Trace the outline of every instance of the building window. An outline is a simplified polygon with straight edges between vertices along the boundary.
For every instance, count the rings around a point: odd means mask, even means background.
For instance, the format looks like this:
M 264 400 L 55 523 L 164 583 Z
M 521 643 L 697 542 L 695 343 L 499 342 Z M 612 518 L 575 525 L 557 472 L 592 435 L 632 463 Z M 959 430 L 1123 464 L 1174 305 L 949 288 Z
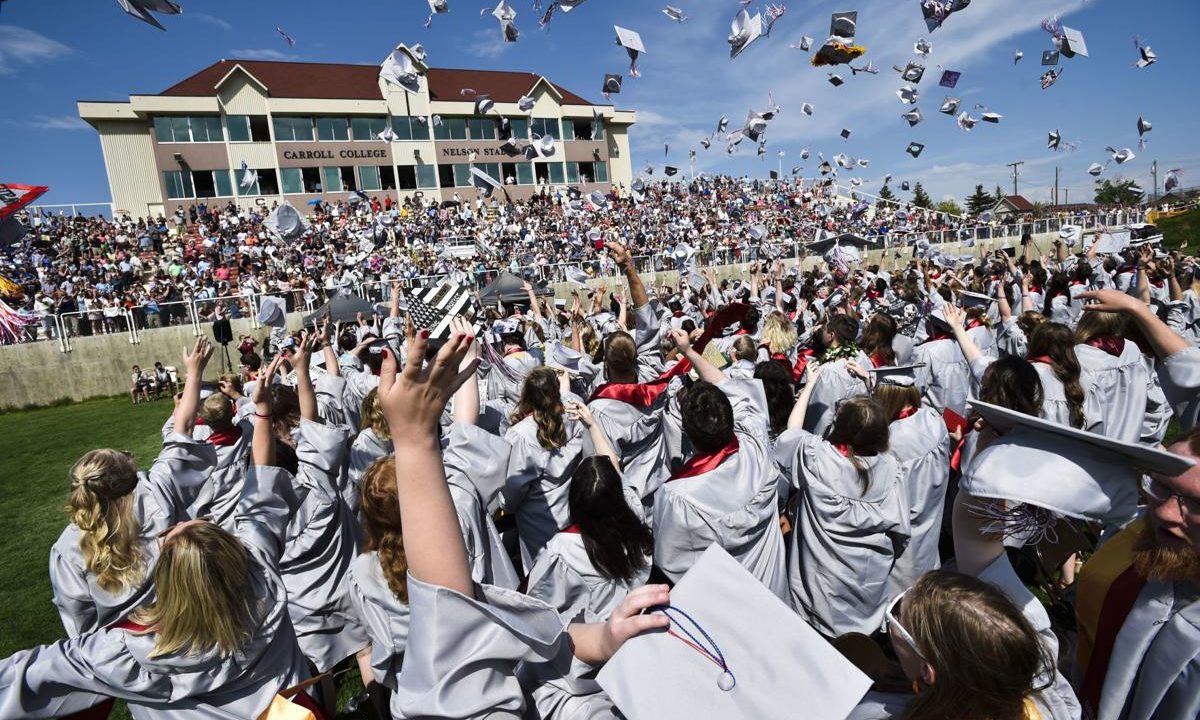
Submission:
M 321 167 L 323 192 L 330 193 L 343 191 L 342 182 L 342 175 L 340 167 Z
M 191 173 L 187 171 L 164 171 L 164 178 L 168 199 L 179 199 L 195 197 L 194 189 L 192 183 Z
M 563 120 L 563 127 L 564 135 L 568 140 L 585 141 L 599 140 L 603 138 L 603 132 L 602 127 L 593 122 L 581 119 Z M 598 134 L 594 138 L 593 133 L 594 128 L 598 129 Z
M 413 190 L 417 188 L 417 178 L 415 170 L 417 166 L 398 166 L 398 183 L 397 188 L 401 190 Z
M 470 140 L 478 140 L 493 141 L 497 139 L 497 124 L 495 120 L 490 118 L 470 118 L 469 123 Z
M 301 168 L 282 168 L 281 173 L 282 189 L 284 194 L 299 194 L 303 192 L 303 185 L 302 172 Z
M 363 166 L 358 168 L 359 176 L 359 187 L 365 191 L 377 191 L 381 189 L 379 168 L 375 166 Z
M 536 185 L 542 185 L 550 183 L 549 169 L 549 165 L 545 163 L 535 163 L 533 166 Z
M 378 135 L 383 132 L 388 123 L 388 119 L 380 117 L 356 117 L 351 119 L 352 136 L 355 141 L 364 141 L 379 140 Z
M 531 129 L 533 135 L 539 137 L 548 135 L 557 140 L 562 137 L 558 118 L 533 118 Z
M 470 164 L 463 163 L 453 164 L 455 187 L 471 187 L 473 183 L 470 170 L 471 168 Z
M 233 186 L 229 170 L 213 170 L 214 181 L 217 197 L 234 197 Z
M 279 142 L 288 142 L 292 141 L 309 142 L 313 141 L 313 122 L 311 117 L 283 117 L 275 116 L 273 121 L 275 140 Z
M 580 182 L 579 175 L 579 169 L 580 163 L 576 162 L 566 162 L 566 181 L 573 184 Z
M 563 163 L 551 163 L 549 166 L 549 179 L 551 184 L 563 184 L 565 181 Z
M 516 165 L 516 179 L 518 184 L 523 185 L 530 185 L 534 184 L 534 165 L 531 163 L 520 163 Z
M 581 162 L 575 163 L 567 162 L 567 168 L 568 182 L 579 182 L 584 183 L 603 182 L 607 182 L 607 172 L 603 162 Z M 572 166 L 576 166 L 575 172 L 577 175 L 577 179 L 572 179 Z
M 605 183 L 609 182 L 607 167 L 607 163 L 604 161 L 597 161 L 592 163 L 593 169 L 593 181 L 597 183 Z
M 434 130 L 434 137 L 438 140 L 467 140 L 467 127 L 466 118 L 458 117 L 442 117 L 440 125 L 435 125 Z
M 438 188 L 437 177 L 437 172 L 434 165 L 426 164 L 420 164 L 415 166 L 416 174 L 417 187 L 423 189 Z
M 279 190 L 278 177 L 275 169 L 271 168 L 255 170 L 257 174 L 257 180 L 252 186 L 248 188 L 241 186 L 239 177 L 238 195 L 242 196 L 279 195 Z
M 529 122 L 527 118 L 512 118 L 510 122 L 512 137 L 518 139 L 529 139 Z
M 164 143 L 215 142 L 223 142 L 224 138 L 220 116 L 160 116 L 153 119 L 157 142 Z
M 340 171 L 343 189 L 347 192 L 353 192 L 359 189 L 359 185 L 357 179 L 354 166 L 341 166 Z
M 347 118 L 343 117 L 320 117 L 316 118 L 317 136 L 319 141 L 340 141 L 344 142 L 349 140 L 349 122 Z
M 437 166 L 440 185 L 443 188 L 451 188 L 455 186 L 454 177 L 454 166 L 451 164 L 442 164 Z
M 390 119 L 393 131 L 399 140 L 409 140 L 413 139 L 413 130 L 412 125 L 416 124 L 411 117 L 400 116 L 394 116 Z
M 230 142 L 271 142 L 270 131 L 267 116 L 257 115 L 250 116 L 244 115 L 230 115 L 225 118 Z

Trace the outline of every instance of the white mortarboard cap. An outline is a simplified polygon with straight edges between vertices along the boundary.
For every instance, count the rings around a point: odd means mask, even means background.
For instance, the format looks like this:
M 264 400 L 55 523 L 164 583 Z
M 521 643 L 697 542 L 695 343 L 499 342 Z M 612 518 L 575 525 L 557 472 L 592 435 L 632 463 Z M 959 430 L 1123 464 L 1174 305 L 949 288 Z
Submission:
M 1003 116 L 998 113 L 988 111 L 981 114 L 981 119 L 985 122 L 994 124 L 998 124 L 1000 120 Z
M 868 368 L 868 372 L 874 374 L 877 383 L 909 387 L 916 385 L 915 370 L 926 366 L 926 362 L 908 365 L 873 368 Z
M 751 239 L 757 242 L 761 242 L 769 237 L 769 233 L 765 225 L 760 224 L 756 224 L 749 229 L 749 235 Z
M 1091 175 L 1095 176 L 1099 176 L 1104 170 L 1104 166 L 1099 163 L 1092 163 L 1088 168 L 1087 172 Z
M 1148 46 L 1138 41 L 1137 45 L 1139 52 L 1139 59 L 1136 63 L 1136 67 L 1140 68 L 1144 68 L 1155 63 L 1158 59 L 1156 53 Z
M 482 95 L 477 95 L 475 99 L 475 104 L 474 115 L 485 115 L 494 107 L 494 103 L 490 96 L 491 95 L 484 94 Z
M 806 148 L 801 150 L 800 157 L 805 160 L 810 159 L 810 151 Z
M 943 103 L 939 109 L 939 112 L 949 115 L 953 115 L 957 114 L 961 99 L 949 96 L 945 98 Z
M 863 183 L 863 179 L 856 177 L 850 179 L 850 183 L 852 186 L 857 187 L 861 186 Z
M 796 48 L 806 52 L 810 50 L 814 39 L 808 36 L 802 36 L 800 40 L 796 45 Z
M 634 77 L 638 77 L 640 73 L 637 68 L 638 57 L 646 52 L 645 47 L 639 33 L 619 26 L 613 26 L 617 36 L 616 40 L 617 44 L 625 48 L 631 61 L 629 70 L 629 74 Z
M 1105 522 L 1125 522 L 1137 511 L 1139 477 L 1144 471 L 1170 476 L 1179 475 L 1195 465 L 1195 461 L 1146 445 L 1124 442 L 1056 423 L 976 400 L 970 400 L 971 408 L 1002 435 L 974 458 L 962 476 L 961 489 L 977 497 L 1000 499 L 1033 505 L 1070 517 Z
M 703 291 L 707 283 L 707 279 L 701 274 L 697 272 L 691 272 L 688 276 L 687 282 L 690 288 L 698 293 Z
M 974 117 L 970 116 L 968 112 L 964 111 L 957 116 L 956 121 L 959 128 L 969 132 L 977 124 L 978 120 Z
M 532 111 L 535 105 L 535 99 L 529 96 L 521 96 L 517 102 L 518 109 L 522 112 L 528 113 Z
M 419 74 L 410 57 L 402 50 L 398 49 L 391 52 L 382 64 L 379 77 L 390 83 L 398 86 L 410 93 L 420 93 Z
M 902 114 L 902 117 L 909 123 L 910 127 L 918 124 L 924 120 L 923 114 L 919 107 Z
M 865 675 L 715 542 L 706 550 L 670 592 L 671 609 L 665 611 L 676 633 L 651 632 L 629 639 L 601 670 L 596 680 L 629 720 L 656 720 L 664 718 L 721 718 L 725 720 L 790 720 L 795 717 L 795 697 L 805 698 L 807 720 L 840 720 L 846 717 L 871 687 L 871 679 Z M 712 646 L 704 649 L 722 659 L 734 681 L 731 687 L 722 680 L 725 672 L 712 659 L 680 639 L 681 630 Z M 763 647 L 777 648 L 764 654 Z
M 554 138 L 548 134 L 538 138 L 532 142 L 532 146 L 539 157 L 552 157 L 555 153 L 555 149 Z
M 831 17 L 830 35 L 836 36 L 842 38 L 854 38 L 856 34 L 857 11 L 852 11 L 848 12 L 834 12 Z
M 1014 65 L 1021 60 L 1024 56 L 1024 52 L 1018 49 L 1014 53 Z
M 591 204 L 597 208 L 603 208 L 607 206 L 608 202 L 607 198 L 603 192 L 599 190 L 595 190 L 589 194 L 588 199 Z
M 273 210 L 264 223 L 267 229 L 275 235 L 285 240 L 292 240 L 301 236 L 309 228 L 308 224 L 296 209 L 289 203 L 285 201 Z
M 1064 26 L 1063 25 L 1062 30 L 1061 50 L 1062 54 L 1069 58 L 1073 58 L 1076 54 L 1088 57 L 1088 50 L 1082 33 L 1078 30 Z
M 995 302 L 995 299 L 987 295 L 966 291 L 960 291 L 959 295 L 961 304 L 965 308 L 979 307 L 986 308 Z
M 932 45 L 928 39 L 921 38 L 914 43 L 914 53 L 923 56 L 928 55 L 932 50 Z
M 168 0 L 118 0 L 119 5 L 128 14 L 161 30 L 167 30 L 150 12 L 155 12 L 163 14 L 177 15 L 182 12 L 182 8 L 177 4 Z
M 569 373 L 574 374 L 579 372 L 579 363 L 582 357 L 581 353 L 570 348 L 559 342 L 553 342 L 550 345 L 547 355 L 547 365 L 551 367 L 558 367 L 565 370 Z
M 519 32 L 515 25 L 514 21 L 517 14 L 515 10 L 508 4 L 507 0 L 500 0 L 499 4 L 493 9 L 492 14 L 500 23 L 502 34 L 502 38 L 504 42 L 515 42 L 518 38 Z
M 672 20 L 678 22 L 683 22 L 686 18 L 681 9 L 668 5 L 663 9 L 663 13 Z
M 1119 150 L 1109 147 L 1108 149 L 1112 154 L 1112 158 L 1118 165 L 1133 159 L 1137 156 L 1135 154 L 1130 148 L 1126 148 Z
M 919 99 L 919 92 L 912 84 L 906 84 L 896 91 L 896 94 L 903 104 L 915 104 Z
M 731 32 L 727 39 L 730 46 L 730 59 L 736 58 L 753 42 L 762 36 L 762 21 L 761 14 L 757 13 L 751 16 L 744 7 L 737 13 L 731 24 Z
M 449 9 L 448 6 L 448 0 L 428 0 L 428 4 L 430 8 L 430 12 L 436 14 L 447 13 Z
M 264 295 L 259 297 L 259 310 L 257 321 L 261 324 L 271 327 L 280 328 L 284 327 L 286 320 L 286 306 L 284 300 L 277 297 Z
M 1139 117 L 1137 123 L 1137 128 L 1139 136 L 1143 135 L 1147 132 L 1151 131 L 1153 127 L 1149 121 L 1145 121 L 1143 117 Z
M 571 283 L 582 287 L 586 286 L 589 278 L 586 272 L 579 268 L 571 266 L 567 266 L 564 271 L 564 275 L 567 281 Z
M 916 142 L 910 142 L 906 150 L 906 152 L 916 159 L 921 153 L 925 147 L 923 144 Z
M 476 167 L 471 167 L 470 171 L 473 186 L 478 190 L 483 197 L 487 198 L 491 197 L 494 191 L 502 188 L 501 183 L 482 170 Z
M 923 77 L 925 66 L 917 61 L 910 61 L 900 72 L 903 80 L 912 83 L 919 83 Z
M 1041 64 L 1044 66 L 1054 66 L 1058 64 L 1060 60 L 1060 52 L 1055 50 L 1045 50 L 1043 52 Z

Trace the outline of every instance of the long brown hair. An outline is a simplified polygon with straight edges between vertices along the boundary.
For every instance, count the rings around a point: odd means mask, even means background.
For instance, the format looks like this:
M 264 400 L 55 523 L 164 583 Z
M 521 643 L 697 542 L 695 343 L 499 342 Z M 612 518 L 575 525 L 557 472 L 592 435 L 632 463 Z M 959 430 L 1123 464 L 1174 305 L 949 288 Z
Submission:
M 71 487 L 66 509 L 73 523 L 80 531 L 79 545 L 88 571 L 95 575 L 97 585 L 106 592 L 120 593 L 141 582 L 145 575 L 145 561 L 140 543 L 139 524 L 135 515 L 133 492 L 138 482 L 137 468 L 131 456 L 113 449 L 98 449 L 85 454 L 70 470 Z
M 1070 423 L 1072 427 L 1083 428 L 1086 420 L 1083 410 L 1084 392 L 1080 382 L 1081 368 L 1075 350 L 1073 332 L 1069 327 L 1060 323 L 1047 322 L 1037 327 L 1029 337 L 1028 353 L 1031 358 L 1044 356 L 1051 360 L 1051 367 L 1055 375 L 1063 384 L 1070 411 Z
M 1123 314 L 1105 311 L 1086 311 L 1082 315 L 1077 325 L 1075 333 L 1075 343 L 1080 344 L 1085 344 L 1094 339 L 1106 337 L 1125 338 L 1128 324 Z
M 1025 359 L 1013 356 L 1005 356 L 988 365 L 981 380 L 979 398 L 985 402 L 1011 409 L 1033 417 L 1039 417 L 1044 399 L 1044 391 L 1036 369 Z
M 542 447 L 548 450 L 556 450 L 567 444 L 567 436 L 563 420 L 563 408 L 557 372 L 545 367 L 540 367 L 529 372 L 522 385 L 520 396 L 511 417 L 514 425 L 531 414 L 537 426 L 537 440 Z
M 648 564 L 653 548 L 653 537 L 650 530 L 630 507 L 625 497 L 620 474 L 608 456 L 592 456 L 583 460 L 575 469 L 570 483 L 568 499 L 571 520 L 579 529 L 587 556 L 600 574 L 610 579 L 628 583 L 634 580 L 640 571 Z
M 895 320 L 885 313 L 875 313 L 868 321 L 863 330 L 860 348 L 867 354 L 873 358 L 878 358 L 886 366 L 894 365 L 896 361 L 895 353 L 892 344 L 898 330 Z
M 870 478 L 867 466 L 862 460 L 862 456 L 874 456 L 886 451 L 888 447 L 889 435 L 889 422 L 881 406 L 869 397 L 856 397 L 844 401 L 839 407 L 833 424 L 826 438 L 832 444 L 846 448 L 847 458 L 855 468 L 863 485 L 864 494 L 869 488 Z
M 408 604 L 407 578 L 408 564 L 403 542 L 401 518 L 398 497 L 394 455 L 388 455 L 378 459 L 369 466 L 363 475 L 360 499 L 361 512 L 365 537 L 362 552 L 376 552 L 388 587 L 400 602 Z
M 924 659 L 936 672 L 935 684 L 924 688 L 907 706 L 904 720 L 1024 720 L 1024 699 L 1045 687 L 1038 682 L 1043 670 L 1054 666 L 1052 659 L 1047 657 L 1034 628 L 1010 599 L 985 581 L 955 572 L 940 570 L 924 574 L 904 597 L 900 614 L 901 623 L 913 637 Z
M 899 418 L 901 412 L 907 407 L 919 408 L 921 404 L 921 393 L 915 384 L 907 386 L 878 382 L 873 391 L 873 398 L 879 405 L 888 422 L 893 422 Z
M 178 534 L 166 540 L 152 575 L 157 596 L 151 605 L 141 608 L 131 615 L 133 622 L 153 627 L 156 637 L 151 658 L 179 653 L 198 654 L 214 649 L 224 658 L 236 654 L 251 637 L 259 603 L 250 591 L 248 554 L 240 541 L 230 533 L 209 522 L 202 522 L 180 529 Z

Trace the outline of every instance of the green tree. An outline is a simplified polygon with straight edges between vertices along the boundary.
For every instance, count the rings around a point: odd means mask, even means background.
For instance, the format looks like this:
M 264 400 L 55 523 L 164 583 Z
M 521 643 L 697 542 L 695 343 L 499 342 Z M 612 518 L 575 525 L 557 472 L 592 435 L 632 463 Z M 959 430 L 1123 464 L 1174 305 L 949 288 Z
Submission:
M 940 201 L 936 206 L 936 210 L 943 213 L 955 216 L 961 216 L 963 212 L 962 208 L 952 199 Z
M 912 201 L 916 206 L 924 208 L 933 208 L 933 201 L 925 190 L 920 182 L 917 182 L 913 187 L 913 196 Z
M 1114 204 L 1134 205 L 1142 203 L 1144 192 L 1132 179 L 1123 179 L 1119 177 L 1112 181 L 1105 179 L 1096 181 L 1095 202 L 1099 204 Z
M 1000 185 L 997 185 L 994 192 L 993 197 L 993 206 L 998 203 L 1005 199 L 1007 195 L 1001 187 Z
M 888 185 L 884 185 L 878 193 L 878 197 L 883 200 L 894 201 L 896 200 L 896 195 L 893 193 Z
M 972 215 L 977 215 L 995 206 L 996 202 L 993 196 L 984 191 L 982 184 L 976 184 L 974 193 L 966 199 L 967 209 L 968 213 Z

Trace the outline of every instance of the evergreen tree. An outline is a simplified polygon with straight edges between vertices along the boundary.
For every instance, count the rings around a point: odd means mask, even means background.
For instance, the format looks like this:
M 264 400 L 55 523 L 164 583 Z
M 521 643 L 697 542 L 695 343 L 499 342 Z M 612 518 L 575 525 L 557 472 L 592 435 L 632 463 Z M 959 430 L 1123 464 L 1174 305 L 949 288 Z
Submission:
M 977 215 L 995 206 L 996 201 L 992 196 L 984 191 L 982 184 L 976 184 L 974 193 L 966 199 L 967 208 L 967 212 L 972 215 Z
M 997 185 L 994 192 L 993 197 L 994 199 L 993 206 L 998 203 L 1005 199 L 1007 195 L 1001 187 L 1000 185 Z
M 913 187 L 913 196 L 912 201 L 914 205 L 924 208 L 932 208 L 934 204 L 932 200 L 919 181 Z
M 878 196 L 881 199 L 891 201 L 895 201 L 896 195 L 893 193 L 888 185 L 884 185 L 879 191 Z

